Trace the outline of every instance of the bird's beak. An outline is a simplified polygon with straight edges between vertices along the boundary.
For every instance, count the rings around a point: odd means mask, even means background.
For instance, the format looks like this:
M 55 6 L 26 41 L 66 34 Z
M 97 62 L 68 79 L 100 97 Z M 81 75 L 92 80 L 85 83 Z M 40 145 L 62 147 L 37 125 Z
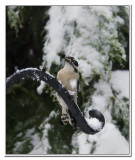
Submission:
M 71 59 L 66 57 L 65 56 L 65 61 L 69 62 L 70 63 L 71 63 Z

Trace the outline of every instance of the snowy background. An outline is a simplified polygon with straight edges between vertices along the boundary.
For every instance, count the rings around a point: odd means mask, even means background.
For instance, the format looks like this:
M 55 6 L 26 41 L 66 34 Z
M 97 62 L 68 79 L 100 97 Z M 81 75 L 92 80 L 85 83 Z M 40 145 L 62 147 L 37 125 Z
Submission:
M 42 70 L 46 70 L 56 77 L 57 71 L 63 66 L 64 56 L 72 56 L 79 62 L 80 82 L 80 91 L 78 97 L 78 104 L 84 114 L 88 119 L 88 111 L 93 108 L 102 112 L 105 117 L 106 123 L 104 128 L 98 133 L 94 135 L 88 135 L 78 130 L 73 129 L 69 126 L 64 126 L 59 122 L 61 113 L 60 109 L 53 90 L 48 88 L 42 81 L 34 88 L 38 96 L 42 96 L 49 95 L 49 99 L 45 98 L 42 103 L 41 108 L 45 106 L 48 114 L 43 115 L 42 120 L 35 126 L 31 121 L 31 126 L 25 127 L 25 132 L 20 129 L 23 125 L 21 119 L 16 125 L 14 129 L 20 128 L 15 137 L 12 147 L 9 142 L 10 138 L 7 138 L 7 153 L 18 154 L 22 153 L 29 154 L 92 154 L 96 155 L 100 154 L 115 155 L 122 154 L 124 155 L 129 154 L 129 125 L 130 121 L 129 112 L 129 43 L 128 39 L 129 23 L 129 6 L 52 6 L 42 13 L 46 18 L 42 20 L 43 27 L 42 30 L 42 55 L 38 55 L 43 59 L 39 63 L 35 64 Z M 15 37 L 19 37 L 20 32 L 25 26 L 25 14 L 29 11 L 30 13 L 30 8 L 11 6 L 7 8 L 7 13 L 9 28 L 15 31 Z M 29 47 L 29 52 L 27 52 L 30 58 L 34 55 L 34 49 Z M 14 70 L 20 69 L 21 66 L 14 64 Z M 26 104 L 20 99 L 20 106 Z M 32 34 L 37 34 L 35 30 L 33 30 Z M 7 107 L 10 107 L 10 103 L 7 103 Z M 26 144 L 31 147 L 25 148 Z M 10 112 L 8 112 L 8 117 L 10 117 Z M 10 131 L 10 125 L 7 125 Z M 14 136 L 8 134 L 8 137 Z M 29 118 L 28 122 L 33 119 Z M 48 101 L 52 101 L 52 103 L 48 103 Z

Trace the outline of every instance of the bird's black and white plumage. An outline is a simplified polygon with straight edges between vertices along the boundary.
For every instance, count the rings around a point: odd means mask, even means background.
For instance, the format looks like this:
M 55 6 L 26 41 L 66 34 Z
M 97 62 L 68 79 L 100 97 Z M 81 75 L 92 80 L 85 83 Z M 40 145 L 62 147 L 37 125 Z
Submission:
M 66 57 L 65 60 L 65 64 L 63 68 L 59 70 L 59 72 L 57 74 L 57 80 L 66 88 L 76 104 L 77 104 L 77 94 L 79 87 L 79 76 L 77 68 L 78 66 L 78 62 L 72 57 Z M 57 94 L 57 99 L 62 108 L 62 112 L 61 119 L 64 125 L 68 124 L 68 122 L 71 126 L 75 126 L 75 121 L 72 116 L 66 104 L 61 97 Z

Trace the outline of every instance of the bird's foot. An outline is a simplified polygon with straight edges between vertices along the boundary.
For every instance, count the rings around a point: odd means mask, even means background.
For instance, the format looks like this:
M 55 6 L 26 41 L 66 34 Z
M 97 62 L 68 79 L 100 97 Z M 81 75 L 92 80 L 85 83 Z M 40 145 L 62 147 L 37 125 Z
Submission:
M 69 122 L 68 115 L 66 114 L 62 114 L 61 119 L 64 125 L 67 125 Z
M 72 127 L 76 127 L 76 123 L 74 119 L 71 117 L 70 118 L 70 114 L 68 118 L 69 118 L 69 123 Z

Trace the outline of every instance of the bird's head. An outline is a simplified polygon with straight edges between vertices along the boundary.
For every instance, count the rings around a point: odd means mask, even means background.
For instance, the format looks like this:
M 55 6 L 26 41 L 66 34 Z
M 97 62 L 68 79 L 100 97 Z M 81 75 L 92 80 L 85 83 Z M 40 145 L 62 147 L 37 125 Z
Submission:
M 73 58 L 75 57 L 65 57 L 65 64 L 69 64 L 71 66 L 75 69 L 77 69 L 78 65 L 78 62 Z

